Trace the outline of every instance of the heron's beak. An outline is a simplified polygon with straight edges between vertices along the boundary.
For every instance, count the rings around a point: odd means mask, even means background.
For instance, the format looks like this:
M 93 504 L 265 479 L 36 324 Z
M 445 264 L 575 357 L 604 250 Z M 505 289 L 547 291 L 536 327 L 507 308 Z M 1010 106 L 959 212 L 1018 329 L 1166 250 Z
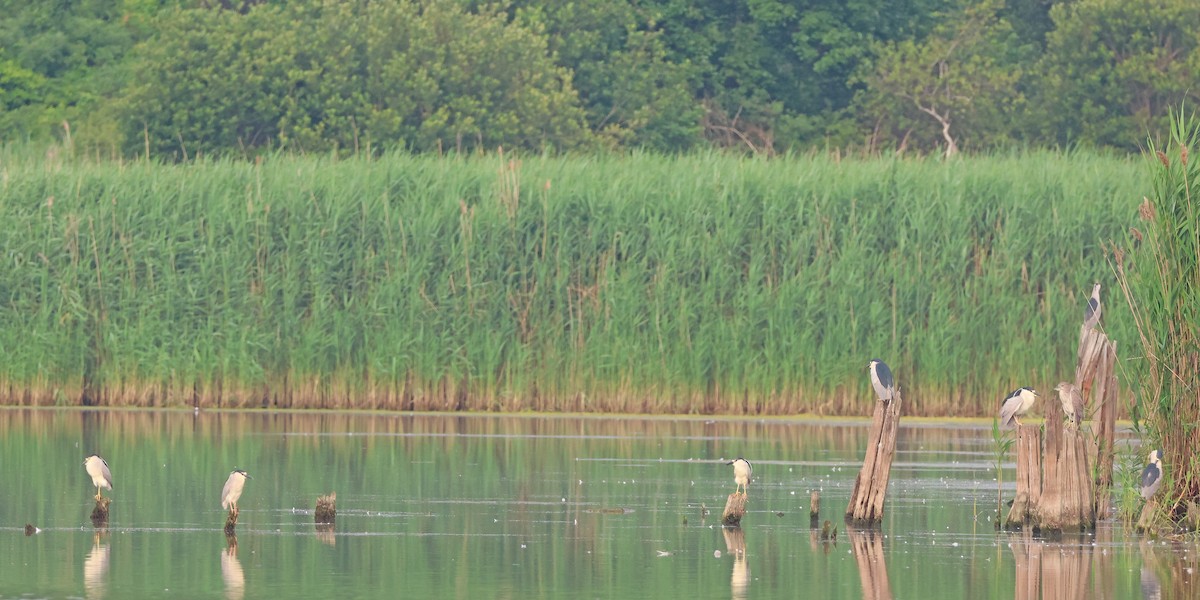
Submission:
M 734 461 L 730 461 L 730 462 L 724 464 L 729 465 L 735 464 L 734 463 Z

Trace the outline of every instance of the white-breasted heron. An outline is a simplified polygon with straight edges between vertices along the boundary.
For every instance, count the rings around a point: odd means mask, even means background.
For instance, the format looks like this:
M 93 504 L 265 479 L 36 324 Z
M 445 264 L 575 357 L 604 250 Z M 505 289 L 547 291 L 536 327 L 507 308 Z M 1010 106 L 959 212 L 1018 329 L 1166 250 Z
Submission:
M 230 474 L 225 484 L 221 494 L 222 508 L 237 512 L 237 503 L 243 491 L 246 480 L 251 478 L 244 470 L 235 468 Z
M 1096 281 L 1091 295 L 1085 308 L 1083 329 L 1088 330 L 1095 328 L 1099 323 L 1101 317 L 1102 307 L 1100 297 L 1101 284 Z
M 100 501 L 102 497 L 101 489 L 107 489 L 111 491 L 113 488 L 111 472 L 105 460 L 98 455 L 94 454 L 85 458 L 83 465 L 88 473 L 97 489 L 96 500 Z
M 1081 424 L 1084 414 L 1084 403 L 1082 395 L 1078 387 L 1072 383 L 1068 382 L 1060 382 L 1055 388 L 1059 395 L 1060 402 L 1069 424 L 1073 424 L 1077 429 Z
M 1003 402 L 1000 411 L 1000 425 L 1003 427 L 1011 427 L 1020 425 L 1019 417 L 1027 413 L 1032 406 L 1037 397 L 1037 393 L 1031 387 L 1021 387 L 1009 394 Z
M 734 480 L 738 487 L 735 493 L 739 491 L 744 495 L 746 494 L 746 489 L 751 481 L 752 469 L 750 462 L 743 458 L 739 457 L 726 464 L 734 467 Z
M 1148 463 L 1143 470 L 1140 477 L 1140 491 L 1143 498 L 1148 500 L 1157 492 L 1161 485 L 1162 481 L 1162 475 L 1161 451 L 1157 449 L 1150 451 L 1148 459 Z
M 891 401 L 893 397 L 895 388 L 893 376 L 887 364 L 877 358 L 873 358 L 869 363 L 868 367 L 870 374 L 870 378 L 874 389 L 880 401 L 887 403 Z

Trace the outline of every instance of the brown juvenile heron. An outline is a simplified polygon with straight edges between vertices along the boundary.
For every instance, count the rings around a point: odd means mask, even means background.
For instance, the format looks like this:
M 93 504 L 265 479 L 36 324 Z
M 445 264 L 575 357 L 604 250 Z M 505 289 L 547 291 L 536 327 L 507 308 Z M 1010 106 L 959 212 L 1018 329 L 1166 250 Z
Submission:
M 1082 395 L 1078 387 L 1069 382 L 1060 382 L 1055 388 L 1059 395 L 1060 400 L 1064 413 L 1067 417 L 1068 423 L 1072 425 L 1076 428 L 1080 427 L 1084 414 L 1084 403 Z
M 84 465 L 86 470 L 97 490 L 95 498 L 99 502 L 102 498 L 101 488 L 111 490 L 113 489 L 111 472 L 105 460 L 98 455 L 94 454 L 85 458 Z

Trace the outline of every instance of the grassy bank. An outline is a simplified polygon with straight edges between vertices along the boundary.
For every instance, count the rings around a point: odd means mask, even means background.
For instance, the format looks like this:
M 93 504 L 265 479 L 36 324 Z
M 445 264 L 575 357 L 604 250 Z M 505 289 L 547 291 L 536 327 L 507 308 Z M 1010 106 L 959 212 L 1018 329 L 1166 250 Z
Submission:
M 0 396 L 15 404 L 180 405 L 729 413 L 864 412 L 867 359 L 879 355 L 890 362 L 915 413 L 927 415 L 989 414 L 1006 392 L 1020 385 L 1050 387 L 1071 375 L 1082 306 L 1093 280 L 1111 281 L 1101 244 L 1124 238 L 1150 179 L 1141 160 L 1045 153 L 970 158 L 945 164 L 930 160 L 836 160 L 826 157 L 755 159 L 717 155 L 548 158 L 388 156 L 374 160 L 279 156 L 257 164 L 232 162 L 162 165 L 9 155 L 0 164 Z M 1105 325 L 1117 340 L 1131 339 L 1122 306 L 1109 301 Z

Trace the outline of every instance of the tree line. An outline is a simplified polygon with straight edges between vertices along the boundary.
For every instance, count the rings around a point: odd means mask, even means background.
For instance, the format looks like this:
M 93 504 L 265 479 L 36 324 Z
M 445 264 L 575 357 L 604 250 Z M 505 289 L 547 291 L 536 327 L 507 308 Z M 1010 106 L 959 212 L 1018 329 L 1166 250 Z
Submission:
M 1200 2 L 1181 0 L 512 0 L 84 0 L 0 1 L 0 132 L 2 142 L 56 142 L 168 159 L 217 154 L 251 155 L 272 148 L 302 152 L 406 150 L 450 152 L 502 146 L 537 151 L 628 149 L 677 152 L 713 146 L 767 154 L 821 148 L 948 155 L 1022 147 L 1085 147 L 1130 151 L 1170 130 L 1168 111 L 1200 97 Z

